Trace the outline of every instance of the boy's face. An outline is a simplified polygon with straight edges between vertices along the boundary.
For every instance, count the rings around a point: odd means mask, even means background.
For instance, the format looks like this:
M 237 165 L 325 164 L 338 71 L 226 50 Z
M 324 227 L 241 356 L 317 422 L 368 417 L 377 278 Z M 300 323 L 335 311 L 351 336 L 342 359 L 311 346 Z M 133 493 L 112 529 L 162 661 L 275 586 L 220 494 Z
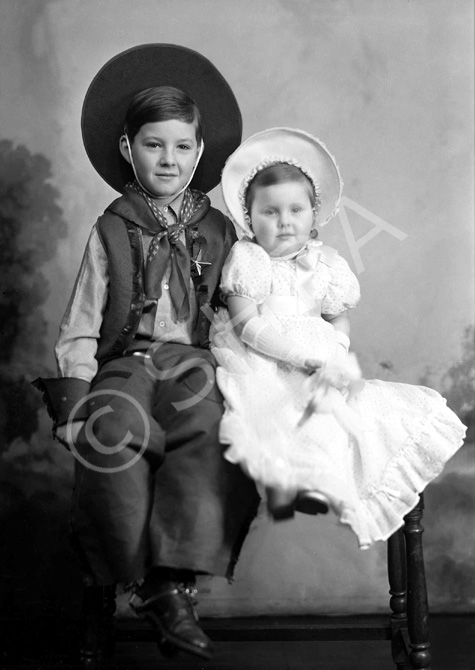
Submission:
M 199 147 L 196 138 L 195 124 L 186 122 L 176 119 L 166 121 L 147 123 L 142 126 L 131 144 L 133 160 L 139 181 L 148 191 L 158 197 L 172 200 L 174 195 L 186 185 L 192 175 L 198 155 Z M 131 164 L 125 137 L 120 142 L 121 155 Z
M 265 249 L 270 256 L 277 257 L 292 253 L 299 250 L 309 239 L 314 219 L 314 213 L 307 189 L 303 183 L 291 181 L 267 186 L 257 186 L 255 192 L 250 213 L 252 227 L 257 243 Z

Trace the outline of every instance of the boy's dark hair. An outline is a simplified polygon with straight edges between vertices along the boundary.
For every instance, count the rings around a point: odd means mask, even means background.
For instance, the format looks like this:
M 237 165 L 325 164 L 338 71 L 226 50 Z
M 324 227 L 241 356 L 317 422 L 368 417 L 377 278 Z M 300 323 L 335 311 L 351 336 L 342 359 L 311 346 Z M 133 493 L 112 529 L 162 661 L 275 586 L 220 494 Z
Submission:
M 245 196 L 245 206 L 248 213 L 250 214 L 255 192 L 255 188 L 261 186 L 261 187 L 274 185 L 279 183 L 296 182 L 302 183 L 307 189 L 312 207 L 315 207 L 315 193 L 313 185 L 309 178 L 296 166 L 285 163 L 276 163 L 259 171 L 249 184 Z
M 176 119 L 188 123 L 195 123 L 196 138 L 199 145 L 203 134 L 201 116 L 198 108 L 195 102 L 181 90 L 170 86 L 160 86 L 146 89 L 136 94 L 130 102 L 126 115 L 124 131 L 131 142 L 144 124 Z

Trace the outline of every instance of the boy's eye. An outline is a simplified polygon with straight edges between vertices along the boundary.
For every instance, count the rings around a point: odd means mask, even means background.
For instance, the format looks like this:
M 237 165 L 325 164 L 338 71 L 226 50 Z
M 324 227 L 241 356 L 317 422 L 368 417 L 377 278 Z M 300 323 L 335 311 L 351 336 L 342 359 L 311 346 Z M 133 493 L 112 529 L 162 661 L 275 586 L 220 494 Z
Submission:
M 146 146 L 150 148 L 156 148 L 160 146 L 161 145 L 157 142 L 156 142 L 151 141 L 147 142 Z
M 186 144 L 182 144 L 178 146 L 179 149 L 186 150 L 190 150 L 191 148 L 192 147 Z

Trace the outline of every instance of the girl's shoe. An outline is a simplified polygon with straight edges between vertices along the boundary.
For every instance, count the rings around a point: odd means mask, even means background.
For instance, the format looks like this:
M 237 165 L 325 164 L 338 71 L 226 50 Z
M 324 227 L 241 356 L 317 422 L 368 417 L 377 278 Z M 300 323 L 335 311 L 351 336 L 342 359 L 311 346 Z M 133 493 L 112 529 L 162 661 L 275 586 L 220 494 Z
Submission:
M 295 507 L 296 511 L 303 513 L 312 515 L 323 514 L 327 514 L 329 510 L 329 501 L 322 493 L 315 491 L 304 491 L 298 494 Z

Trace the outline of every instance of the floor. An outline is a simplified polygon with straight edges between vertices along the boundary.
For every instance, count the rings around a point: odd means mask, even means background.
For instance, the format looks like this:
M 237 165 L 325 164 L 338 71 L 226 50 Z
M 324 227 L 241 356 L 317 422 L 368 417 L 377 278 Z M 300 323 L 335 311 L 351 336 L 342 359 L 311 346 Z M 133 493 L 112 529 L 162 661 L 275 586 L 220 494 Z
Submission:
M 119 630 L 119 639 L 116 645 L 115 670 L 387 670 L 396 670 L 391 658 L 390 645 L 388 641 L 288 642 L 279 641 L 269 642 L 217 642 L 215 656 L 210 662 L 203 662 L 190 656 L 182 655 L 166 660 L 158 652 L 154 643 L 146 639 L 127 640 L 128 636 Z M 433 662 L 430 670 L 472 670 L 475 662 L 475 616 L 450 616 L 432 615 L 430 623 Z M 54 646 L 54 635 L 46 634 L 35 644 L 28 644 L 28 631 L 23 631 L 21 639 L 17 638 L 14 648 L 10 645 L 1 656 L 1 667 L 5 670 L 76 670 L 74 659 L 76 645 L 64 637 Z

